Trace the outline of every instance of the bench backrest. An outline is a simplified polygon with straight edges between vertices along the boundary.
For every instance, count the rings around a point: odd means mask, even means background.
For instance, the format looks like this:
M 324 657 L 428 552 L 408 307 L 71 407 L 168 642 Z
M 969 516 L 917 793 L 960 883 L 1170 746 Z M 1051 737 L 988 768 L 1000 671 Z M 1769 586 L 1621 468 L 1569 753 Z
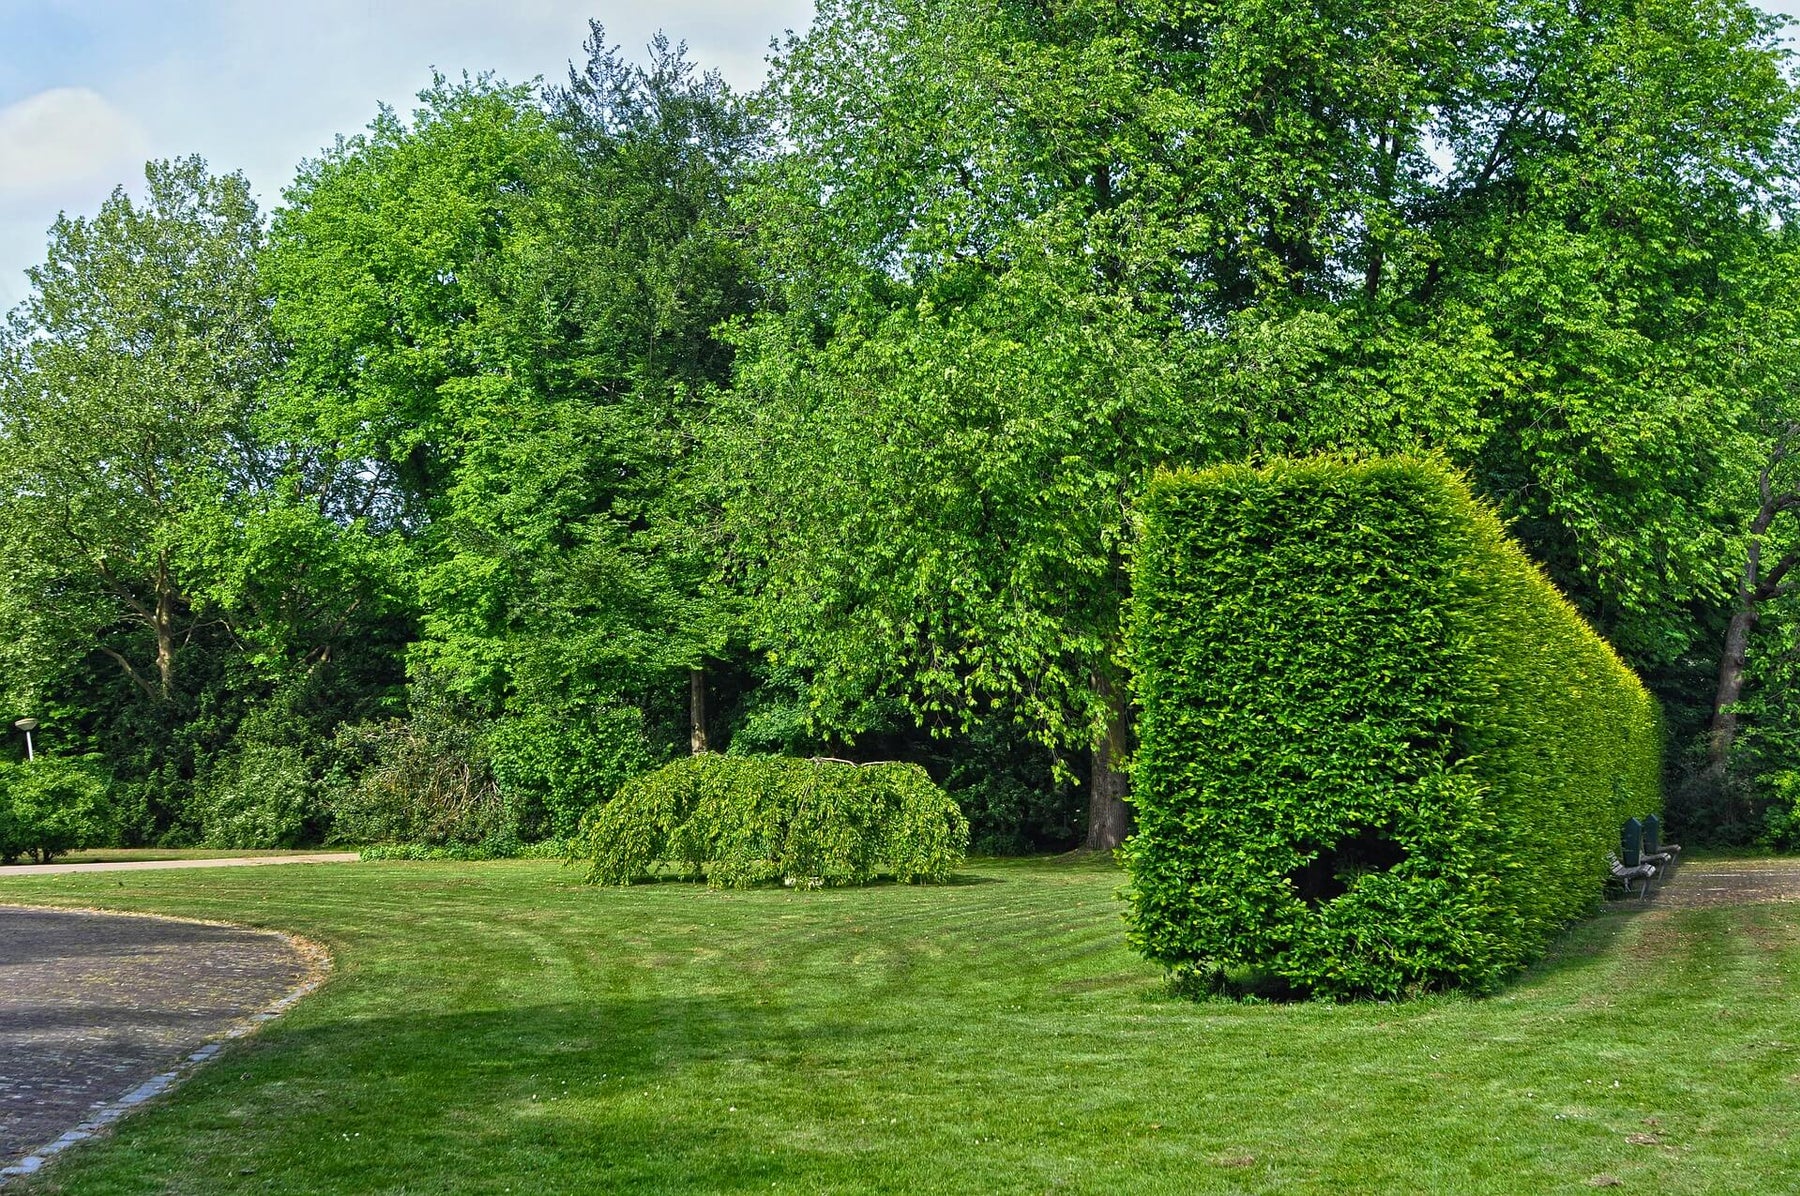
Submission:
M 1659 816 L 1653 813 L 1644 818 L 1642 823 L 1643 831 L 1642 849 L 1645 854 L 1654 855 L 1661 852 L 1660 835 L 1661 826 Z
M 1633 868 L 1640 866 L 1643 841 L 1643 825 L 1638 818 L 1632 817 L 1625 822 L 1622 830 L 1620 855 L 1626 867 Z

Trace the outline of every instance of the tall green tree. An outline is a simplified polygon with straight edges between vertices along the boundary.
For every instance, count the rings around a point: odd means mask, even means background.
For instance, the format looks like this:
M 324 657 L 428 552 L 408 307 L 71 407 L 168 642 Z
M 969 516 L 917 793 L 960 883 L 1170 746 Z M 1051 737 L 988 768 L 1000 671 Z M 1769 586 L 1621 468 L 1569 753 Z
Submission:
M 408 121 L 385 111 L 364 135 L 344 140 L 303 171 L 277 216 L 267 264 L 278 326 L 292 341 L 281 408 L 313 444 L 382 475 L 410 538 L 407 580 L 420 623 L 413 664 L 430 669 L 499 720 L 497 768 L 516 786 L 540 792 L 563 824 L 666 749 L 694 669 L 723 647 L 725 630 L 703 532 L 690 533 L 683 477 L 709 389 L 728 376 L 731 350 L 710 331 L 749 302 L 741 249 L 724 219 L 724 197 L 752 126 L 718 77 L 697 74 L 680 48 L 658 39 L 645 65 L 626 63 L 594 26 L 589 61 L 547 97 L 489 79 L 437 82 Z
M 1762 245 L 1792 186 L 1794 102 L 1770 21 L 1736 0 L 1605 0 L 1576 9 L 1530 0 L 1278 4 L 1257 0 L 1119 6 L 1080 0 L 838 0 L 777 54 L 769 102 L 785 150 L 753 187 L 743 211 L 757 229 L 775 306 L 743 331 L 738 419 L 722 455 L 745 481 L 730 511 L 767 643 L 814 678 L 819 718 L 854 731 L 881 697 L 902 699 L 925 722 L 1016 716 L 1056 744 L 1094 743 L 1089 844 L 1105 848 L 1123 833 L 1116 760 L 1127 741 L 1116 629 L 1132 535 L 1129 502 L 1156 466 L 1282 452 L 1434 448 L 1467 465 L 1584 605 L 1643 663 L 1682 660 L 1703 633 L 1693 613 L 1722 601 L 1756 391 L 1735 371 L 1732 341 L 1754 325 Z
M 191 836 L 194 784 L 243 749 L 240 723 L 259 706 L 277 701 L 281 715 L 260 720 L 301 744 L 382 700 L 390 684 L 392 594 L 379 565 L 387 550 L 358 469 L 331 466 L 316 452 L 274 434 L 266 419 L 265 387 L 284 357 L 257 274 L 263 227 L 242 175 L 213 176 L 198 158 L 149 164 L 142 201 L 119 189 L 93 217 L 64 217 L 52 228 L 47 262 L 32 272 L 33 289 L 0 336 L 0 603 L 12 633 L 0 647 L 0 684 L 9 705 L 42 715 L 53 743 L 103 752 L 113 771 L 127 837 Z
M 16 642 L 67 657 L 99 652 L 148 700 L 167 703 L 175 693 L 182 654 L 200 624 L 192 581 L 178 566 L 184 545 L 222 500 L 267 482 L 275 464 L 259 450 L 251 424 L 257 386 L 274 360 L 275 346 L 254 269 L 263 229 L 242 175 L 213 176 L 198 158 L 149 164 L 142 202 L 118 188 L 93 218 L 61 216 L 52 228 L 47 262 L 29 271 L 32 292 L 9 317 L 0 345 L 0 550 L 9 560 Z

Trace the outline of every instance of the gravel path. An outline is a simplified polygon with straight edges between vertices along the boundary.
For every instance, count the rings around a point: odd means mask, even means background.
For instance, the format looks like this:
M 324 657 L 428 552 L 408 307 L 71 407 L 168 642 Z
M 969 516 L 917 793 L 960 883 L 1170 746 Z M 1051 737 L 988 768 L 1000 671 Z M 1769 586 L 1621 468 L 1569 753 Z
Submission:
M 0 877 L 88 872 L 259 866 L 267 865 L 354 862 L 360 858 L 356 852 L 319 852 L 290 855 L 218 858 L 120 861 L 87 863 L 24 864 L 0 867 Z
M 1800 858 L 1703 861 L 1677 865 L 1665 884 L 1656 886 L 1651 893 L 1649 905 L 1667 908 L 1690 908 L 1800 901 Z
M 276 932 L 155 917 L 0 906 L 0 1186 L 8 1174 L 32 1171 L 54 1150 L 92 1132 L 173 1083 L 183 1071 L 216 1053 L 221 1039 L 244 1033 L 315 984 L 325 964 L 321 951 Z

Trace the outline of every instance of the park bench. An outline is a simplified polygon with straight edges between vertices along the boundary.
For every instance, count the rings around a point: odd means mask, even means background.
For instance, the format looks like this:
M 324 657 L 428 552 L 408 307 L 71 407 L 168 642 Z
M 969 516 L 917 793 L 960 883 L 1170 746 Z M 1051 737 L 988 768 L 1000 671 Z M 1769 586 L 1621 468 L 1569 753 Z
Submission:
M 1659 874 L 1674 861 L 1674 853 L 1652 847 L 1646 838 L 1646 823 L 1634 817 L 1626 820 L 1621 833 L 1621 846 L 1619 854 L 1625 867 L 1650 866 Z M 1661 830 L 1658 823 L 1657 834 Z
M 1661 842 L 1661 823 L 1658 815 L 1652 814 L 1643 819 L 1643 854 L 1646 859 L 1655 858 L 1663 859 L 1669 864 L 1677 861 L 1681 851 L 1681 845 Z
M 1648 896 L 1649 882 L 1657 873 L 1654 865 L 1643 863 L 1628 865 L 1622 861 L 1617 853 L 1609 852 L 1608 857 L 1612 878 L 1623 885 L 1626 894 L 1630 895 L 1632 891 L 1631 885 L 1633 880 L 1641 881 L 1640 896 Z
M 1622 884 L 1628 896 L 1631 892 L 1631 881 L 1642 881 L 1640 895 L 1648 897 L 1649 883 L 1674 863 L 1680 852 L 1680 845 L 1662 844 L 1660 840 L 1661 823 L 1658 815 L 1652 814 L 1642 820 L 1634 817 L 1627 820 L 1622 827 L 1619 851 L 1608 855 L 1612 877 Z

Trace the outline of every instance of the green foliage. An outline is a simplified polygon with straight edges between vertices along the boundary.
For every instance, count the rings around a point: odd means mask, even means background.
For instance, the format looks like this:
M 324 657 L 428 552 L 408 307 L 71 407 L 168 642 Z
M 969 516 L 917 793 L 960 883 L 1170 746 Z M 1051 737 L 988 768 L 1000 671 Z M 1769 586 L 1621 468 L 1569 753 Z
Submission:
M 114 832 L 103 767 L 97 759 L 44 757 L 27 763 L 0 762 L 0 863 L 11 864 L 27 854 L 43 864 L 68 851 L 105 842 Z
M 724 651 L 729 607 L 713 590 L 713 538 L 692 518 L 700 493 L 690 486 L 693 424 L 706 413 L 709 389 L 728 378 L 731 350 L 712 329 L 748 305 L 742 243 L 723 202 L 754 126 L 717 75 L 698 73 L 681 50 L 658 38 L 644 66 L 624 62 L 595 25 L 586 63 L 546 95 L 486 77 L 436 81 L 409 115 L 389 111 L 303 169 L 275 220 L 265 267 L 277 327 L 292 339 L 275 404 L 279 422 L 308 444 L 371 467 L 387 508 L 404 513 L 407 558 L 387 564 L 418 621 L 409 656 L 495 720 L 494 766 L 530 833 L 570 833 L 583 810 L 686 736 L 685 721 L 661 695 L 681 693 L 690 667 Z
M 199 158 L 148 164 L 141 204 L 118 187 L 93 218 L 61 216 L 53 228 L 46 263 L 30 271 L 33 291 L 0 328 L 0 555 L 30 563 L 8 567 L 5 588 L 19 593 L 17 641 L 47 652 L 26 662 L 28 673 L 53 678 L 59 658 L 105 655 L 145 700 L 166 702 L 174 696 L 179 657 L 197 625 L 188 584 L 173 559 L 208 511 L 267 472 L 250 429 L 256 388 L 276 352 L 254 269 L 261 238 L 260 218 L 243 175 L 212 176 Z
M 898 763 L 856 764 L 830 760 L 704 755 L 680 760 L 626 784 L 611 801 L 594 809 L 584 820 L 574 854 L 590 861 L 588 878 L 592 883 L 627 884 L 673 866 L 716 887 L 746 887 L 775 879 L 805 887 L 866 883 L 884 874 L 904 882 L 943 881 L 962 860 L 968 843 L 968 822 L 956 805 L 918 766 Z
M 488 739 L 495 777 L 510 803 L 522 811 L 527 834 L 565 838 L 575 833 L 582 817 L 599 796 L 616 792 L 626 781 L 653 768 L 658 759 L 646 734 L 641 712 L 626 705 L 599 705 L 589 711 L 573 711 L 559 717 L 541 710 L 497 720 Z
M 338 730 L 333 746 L 336 761 L 328 781 L 332 836 L 338 842 L 365 844 L 475 845 L 501 837 L 517 838 L 518 816 L 503 796 L 493 771 L 486 723 L 428 673 L 413 678 L 409 718 L 345 725 Z
M 862 732 L 881 703 L 899 698 L 928 726 L 987 718 L 991 702 L 1023 712 L 1048 743 L 1076 744 L 1104 717 L 1094 675 L 1111 670 L 1132 530 L 1124 510 L 1153 468 L 1326 451 L 1442 452 L 1464 469 L 1578 606 L 1668 693 L 1697 704 L 1716 649 L 1710 614 L 1726 599 L 1754 489 L 1761 411 L 1792 405 L 1793 310 L 1780 244 L 1793 222 L 1796 100 L 1776 22 L 1737 0 L 1659 0 L 1270 6 L 1265 0 L 1171 3 L 824 0 L 810 29 L 778 49 L 766 98 L 784 144 L 743 197 L 774 298 L 741 332 L 736 419 L 716 436 L 739 490 L 729 511 L 765 643 L 815 679 L 813 719 L 832 731 Z
M 257 272 L 264 230 L 242 175 L 213 175 L 198 158 L 148 164 L 141 201 L 119 188 L 92 217 L 65 216 L 53 227 L 45 263 L 32 272 L 32 291 L 0 332 L 0 612 L 12 632 L 0 646 L 0 688 L 12 709 L 43 715 L 70 750 L 104 755 L 124 839 L 190 841 L 239 800 L 205 788 L 209 778 L 226 785 L 238 722 L 284 686 L 314 699 L 296 720 L 309 729 L 365 714 L 383 696 L 398 635 L 385 543 L 357 517 L 356 469 L 333 471 L 265 426 L 265 385 L 281 353 Z M 226 838 L 286 839 L 289 833 L 266 826 Z
M 249 708 L 238 721 L 229 742 L 206 753 L 199 764 L 188 814 L 201 843 L 208 847 L 248 849 L 290 848 L 321 841 L 328 827 L 325 791 L 318 774 L 325 767 L 333 721 L 328 710 L 321 719 L 319 686 L 303 683 L 280 689 Z
M 1800 772 L 1785 770 L 1762 778 L 1770 799 L 1763 816 L 1763 828 L 1756 841 L 1757 846 L 1769 851 L 1790 852 L 1800 850 Z
M 321 814 L 315 779 L 307 759 L 297 748 L 253 742 L 243 746 L 235 755 L 226 756 L 197 788 L 193 804 L 202 843 L 208 847 L 250 849 L 291 848 L 300 845 L 316 834 Z
M 1560 928 L 1595 905 L 1622 820 L 1660 810 L 1661 732 L 1656 702 L 1451 471 L 1437 462 L 1397 459 L 1360 463 L 1324 460 L 1163 475 L 1145 498 L 1131 625 L 1141 743 L 1134 764 L 1140 832 L 1130 844 L 1132 941 L 1151 959 L 1190 975 L 1252 968 L 1306 993 L 1394 997 L 1458 985 L 1484 991 L 1539 954 Z
M 266 235 L 244 180 L 191 159 L 150 165 L 142 200 L 119 190 L 93 216 L 59 219 L 29 294 L 0 335 L 0 704 L 53 719 L 73 750 L 107 757 L 123 834 L 135 840 L 288 839 L 301 807 L 285 782 L 242 789 L 237 772 L 293 778 L 337 728 L 401 709 L 407 668 L 438 675 L 478 723 L 508 834 L 568 834 L 590 801 L 684 748 L 688 670 L 723 676 L 712 745 L 802 755 L 860 741 L 924 762 L 961 800 L 984 849 L 1061 843 L 1071 808 L 1071 752 L 1124 727 L 1121 639 L 1136 498 L 1156 469 L 1327 452 L 1441 452 L 1467 474 L 1557 583 L 1667 700 L 1677 738 L 1705 721 L 1723 610 L 1743 569 L 1759 465 L 1793 417 L 1800 324 L 1797 99 L 1777 23 L 1741 0 L 1375 0 L 1355 5 L 1079 0 L 821 0 L 810 28 L 776 48 L 768 89 L 746 102 L 660 37 L 641 64 L 624 61 L 597 26 L 563 87 L 448 78 L 302 165 Z M 1800 634 L 1785 591 L 1766 601 L 1751 652 L 1742 779 L 1792 771 Z M 1762 825 L 1757 796 L 1696 784 L 1670 812 L 1746 840 Z M 241 724 L 276 702 L 308 732 L 252 753 Z M 1786 518 L 1765 555 L 1793 547 Z

